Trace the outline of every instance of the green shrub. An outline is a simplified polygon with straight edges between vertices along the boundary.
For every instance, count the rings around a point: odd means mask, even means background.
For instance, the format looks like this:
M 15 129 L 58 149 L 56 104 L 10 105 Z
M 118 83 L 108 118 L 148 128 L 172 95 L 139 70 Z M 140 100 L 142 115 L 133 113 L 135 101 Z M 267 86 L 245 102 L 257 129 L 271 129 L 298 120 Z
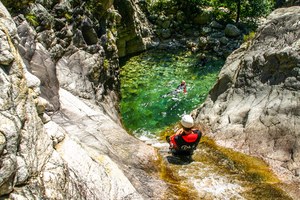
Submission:
M 25 17 L 26 19 L 32 26 L 37 27 L 39 24 L 36 16 L 32 13 L 28 13 Z
M 246 42 L 251 40 L 254 39 L 255 35 L 255 32 L 251 31 L 253 32 L 251 32 L 248 34 L 243 36 L 243 41 Z
M 35 3 L 35 0 L 17 0 L 19 1 L 13 0 L 1 0 L 1 1 L 6 8 L 11 12 L 16 12 L 28 7 L 29 4 L 34 3 Z
M 68 13 L 65 13 L 64 15 L 67 20 L 70 21 L 71 21 L 72 17 L 72 15 Z

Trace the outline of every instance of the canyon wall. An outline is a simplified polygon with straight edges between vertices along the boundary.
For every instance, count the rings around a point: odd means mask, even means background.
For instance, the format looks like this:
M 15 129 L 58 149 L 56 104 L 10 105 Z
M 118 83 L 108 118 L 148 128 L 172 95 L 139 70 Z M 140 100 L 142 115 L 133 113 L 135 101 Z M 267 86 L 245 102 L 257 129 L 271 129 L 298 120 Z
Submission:
M 217 82 L 209 93 L 207 100 L 197 109 L 193 112 L 197 122 L 207 128 L 207 134 L 215 139 L 217 143 L 223 146 L 236 149 L 245 153 L 261 157 L 269 163 L 281 179 L 288 182 L 299 181 L 300 171 L 300 51 L 300 7 L 293 7 L 278 9 L 271 13 L 257 31 L 255 37 L 251 40 L 245 43 L 228 57 L 224 66 L 219 74 Z
M 96 5 L 94 10 L 86 1 L 34 1 L 24 1 L 9 5 L 16 6 L 12 16 L 0 1 L 0 86 L 1 90 L 0 101 L 0 198 L 19 199 L 158 199 L 165 194 L 167 186 L 158 177 L 156 162 L 158 157 L 154 149 L 128 134 L 121 125 L 118 112 L 119 90 L 118 72 L 119 68 L 118 51 L 116 44 L 116 25 L 121 17 L 114 8 L 113 1 L 108 0 Z M 26 6 L 20 4 L 29 2 Z

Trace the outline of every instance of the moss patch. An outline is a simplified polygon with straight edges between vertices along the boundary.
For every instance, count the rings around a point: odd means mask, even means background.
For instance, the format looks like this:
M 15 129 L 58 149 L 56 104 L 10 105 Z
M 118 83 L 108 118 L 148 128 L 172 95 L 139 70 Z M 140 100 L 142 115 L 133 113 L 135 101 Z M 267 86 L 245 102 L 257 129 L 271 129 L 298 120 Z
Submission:
M 32 26 L 37 27 L 39 24 L 38 20 L 36 16 L 37 15 L 35 15 L 32 13 L 28 13 L 25 18 L 27 19 L 27 20 Z
M 178 171 L 178 166 L 170 165 L 167 162 L 163 157 L 160 157 L 160 178 L 166 182 L 168 186 L 168 190 L 163 192 L 165 195 L 163 199 L 166 200 L 172 199 L 189 200 L 199 199 L 197 192 L 193 189 L 190 188 L 194 188 L 186 182 L 183 177 L 179 176 Z
M 209 137 L 203 137 L 202 140 L 202 145 L 204 145 L 214 150 L 214 153 L 217 154 L 217 158 L 219 159 L 223 159 L 228 160 L 228 162 L 233 166 L 228 169 L 232 170 L 233 169 L 243 173 L 244 176 L 243 176 L 245 180 L 250 182 L 257 183 L 268 183 L 272 184 L 281 182 L 279 180 L 273 173 L 270 169 L 268 165 L 262 160 L 256 157 L 251 156 L 226 148 L 218 146 L 217 146 L 213 140 L 208 138 Z
M 247 155 L 230 149 L 218 146 L 213 140 L 207 137 L 203 137 L 200 144 L 200 149 L 205 150 L 195 156 L 195 160 L 200 161 L 208 165 L 216 165 L 218 170 L 222 174 L 230 174 L 235 176 L 242 184 L 247 190 L 241 195 L 248 199 L 287 199 L 291 199 L 285 192 L 278 187 L 280 185 L 280 181 L 277 177 L 271 170 L 267 164 L 262 160 L 256 157 Z
M 258 158 L 250 156 L 216 145 L 214 141 L 207 137 L 203 137 L 198 148 L 199 152 L 195 153 L 193 157 L 195 162 L 200 162 L 209 167 L 216 173 L 230 178 L 234 182 L 238 182 L 245 189 L 240 195 L 248 200 L 267 200 L 271 199 L 284 200 L 291 200 L 292 198 L 287 195 L 283 190 L 279 188 L 280 182 L 278 178 L 274 175 L 265 162 Z M 169 186 L 169 191 L 165 192 L 168 194 L 172 194 L 172 196 L 168 196 L 169 199 L 199 199 L 198 194 L 191 184 L 187 181 L 187 177 L 179 175 L 179 171 L 184 168 L 188 169 L 189 165 L 181 166 L 183 165 L 173 165 L 167 162 L 165 158 L 161 157 L 160 164 L 160 176 Z M 201 168 L 197 169 L 201 171 Z
M 248 191 L 243 195 L 248 199 L 259 200 L 292 200 L 292 198 L 288 196 L 280 188 L 275 185 L 267 184 L 260 184 L 262 185 L 257 185 L 255 188 Z

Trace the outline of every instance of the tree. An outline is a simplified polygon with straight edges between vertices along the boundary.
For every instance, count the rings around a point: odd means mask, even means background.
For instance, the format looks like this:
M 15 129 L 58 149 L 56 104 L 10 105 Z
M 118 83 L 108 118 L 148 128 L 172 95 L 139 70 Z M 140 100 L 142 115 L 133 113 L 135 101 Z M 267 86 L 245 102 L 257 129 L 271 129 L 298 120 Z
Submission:
M 254 20 L 258 18 L 266 15 L 270 13 L 270 11 L 274 8 L 275 0 L 215 0 L 214 6 L 216 10 L 217 9 L 221 6 L 226 8 L 230 10 L 230 15 L 234 15 L 235 17 L 235 21 L 238 22 L 242 19 L 250 19 Z
M 239 22 L 241 9 L 241 0 L 237 0 L 237 11 L 236 22 Z
M 264 16 L 270 13 L 274 7 L 275 3 L 279 3 L 283 1 L 277 0 L 158 0 L 157 3 L 169 3 L 177 5 L 180 10 L 185 11 L 186 15 L 190 15 L 198 12 L 201 7 L 213 7 L 215 11 L 216 18 L 219 19 L 234 20 L 232 21 L 238 22 L 241 20 L 245 20 L 250 21 L 248 20 L 256 21 L 257 18 Z

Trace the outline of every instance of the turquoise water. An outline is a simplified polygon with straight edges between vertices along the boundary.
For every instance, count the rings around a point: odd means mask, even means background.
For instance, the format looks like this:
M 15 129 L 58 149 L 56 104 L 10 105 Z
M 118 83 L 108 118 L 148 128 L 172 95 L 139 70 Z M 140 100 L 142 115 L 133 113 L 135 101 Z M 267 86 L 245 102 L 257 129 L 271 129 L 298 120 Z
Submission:
M 138 136 L 144 135 L 151 136 L 155 136 L 163 129 L 179 121 L 182 114 L 190 112 L 201 104 L 205 99 L 210 89 L 216 81 L 217 75 L 225 61 L 216 59 L 206 63 L 203 67 L 200 63 L 195 54 L 184 52 L 179 52 L 169 53 L 161 51 L 152 51 L 130 58 L 121 68 L 121 94 L 122 98 L 120 104 L 121 114 L 123 123 L 126 129 L 131 133 Z M 183 79 L 187 84 L 187 93 L 172 94 Z
M 155 51 L 146 53 L 130 58 L 121 69 L 121 89 L 122 97 L 120 106 L 123 123 L 126 129 L 138 137 L 142 136 L 153 137 L 159 136 L 161 131 L 179 121 L 180 117 L 183 113 L 188 113 L 200 105 L 205 99 L 210 89 L 216 81 L 217 75 L 225 61 L 215 59 L 202 66 L 197 59 L 196 55 L 184 52 L 167 53 L 165 52 Z M 170 191 L 165 199 L 278 199 L 282 200 L 291 199 L 284 191 L 280 189 L 280 182 L 272 173 L 268 166 L 260 160 L 254 157 L 247 156 L 237 152 L 217 146 L 213 141 L 204 136 L 194 154 L 192 163 L 188 165 L 177 165 L 166 162 L 164 151 L 162 153 L 161 176 L 170 187 Z M 187 94 L 172 95 L 172 93 L 181 82 L 183 80 L 187 81 Z M 162 150 L 167 150 L 168 146 L 166 142 L 162 146 L 156 147 Z

